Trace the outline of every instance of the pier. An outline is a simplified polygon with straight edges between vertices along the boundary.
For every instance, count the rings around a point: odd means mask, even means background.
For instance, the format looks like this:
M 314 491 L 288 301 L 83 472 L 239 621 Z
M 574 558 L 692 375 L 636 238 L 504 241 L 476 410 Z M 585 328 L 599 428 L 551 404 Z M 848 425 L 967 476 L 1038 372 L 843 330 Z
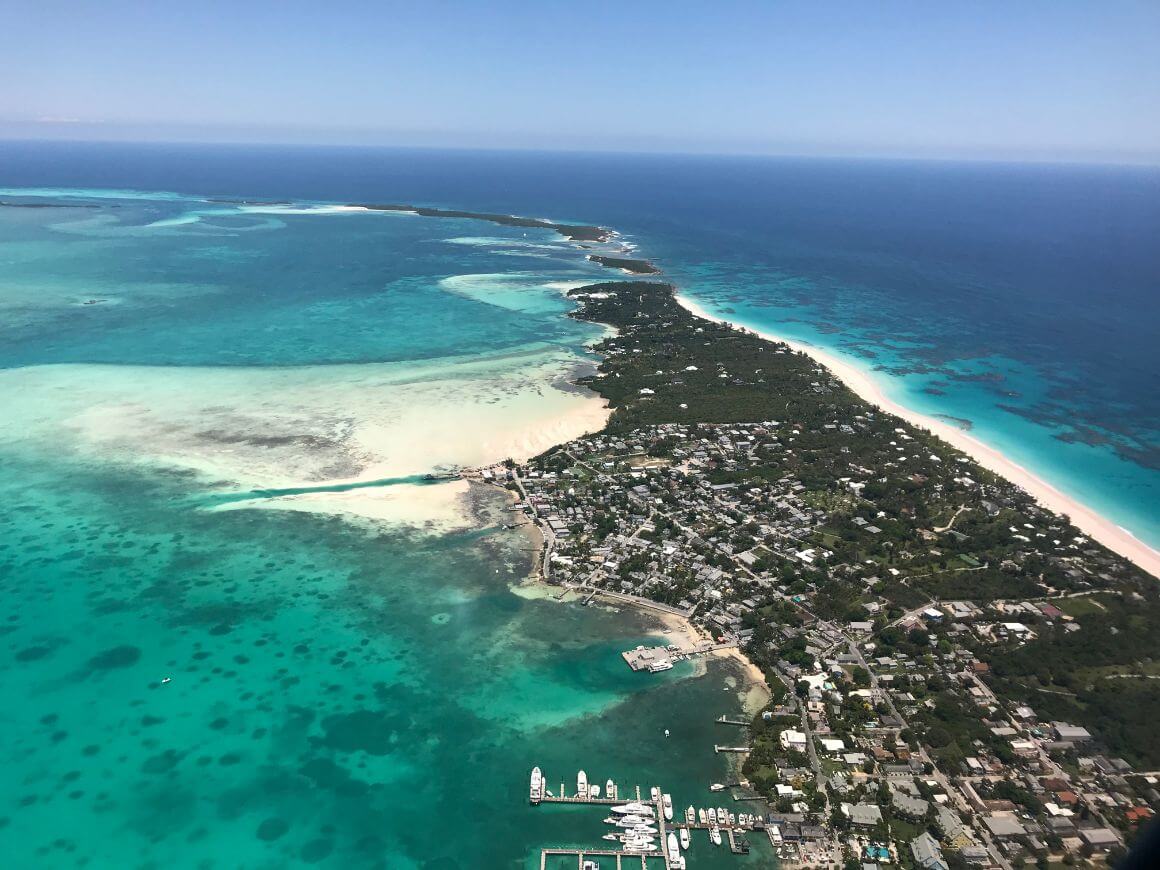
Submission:
M 644 853 L 596 849 L 573 850 L 567 849 L 542 849 L 540 866 L 541 870 L 546 870 L 547 862 L 549 857 L 576 857 L 578 870 L 582 870 L 585 857 L 615 857 L 617 870 L 623 870 L 624 864 L 622 863 L 626 858 L 632 860 L 639 859 L 643 870 L 647 870 L 647 861 L 649 857 L 661 857 L 656 853 Z M 666 858 L 666 868 L 669 864 Z M 634 867 L 634 863 L 629 865 Z
M 751 723 L 748 721 L 741 719 L 734 719 L 728 718 L 723 714 L 719 718 L 714 721 L 720 724 L 749 728 Z
M 746 746 L 730 746 L 718 745 L 714 744 L 714 751 L 718 753 L 746 753 L 750 751 L 750 747 Z

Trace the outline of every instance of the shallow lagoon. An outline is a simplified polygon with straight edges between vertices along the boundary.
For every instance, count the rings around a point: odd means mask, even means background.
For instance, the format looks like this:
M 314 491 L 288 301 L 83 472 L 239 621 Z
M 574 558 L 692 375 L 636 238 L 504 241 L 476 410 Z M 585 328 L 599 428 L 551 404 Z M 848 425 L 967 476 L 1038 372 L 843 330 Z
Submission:
M 722 661 L 644 679 L 627 671 L 617 653 L 648 632 L 638 617 L 514 594 L 532 558 L 528 539 L 499 527 L 508 516 L 501 493 L 449 485 L 420 487 L 425 494 L 447 492 L 419 524 L 400 522 L 415 486 L 369 487 L 305 504 L 299 496 L 217 504 L 256 489 L 414 473 L 508 441 L 486 429 L 519 431 L 591 400 L 553 386 L 588 359 L 583 347 L 598 331 L 566 318 L 558 284 L 604 274 L 549 237 L 525 259 L 523 231 L 488 228 L 487 245 L 443 241 L 480 235 L 471 222 L 433 222 L 399 216 L 261 214 L 189 219 L 200 208 L 180 199 L 103 199 L 95 211 L 1 209 L 0 246 L 12 265 L 1 285 L 4 419 L 0 424 L 0 573 L 5 605 L 0 641 L 6 776 L 0 786 L 0 850 L 14 866 L 59 867 L 531 867 L 542 844 L 598 844 L 602 826 L 594 812 L 527 807 L 527 775 L 536 762 L 557 782 L 584 766 L 598 781 L 665 785 L 682 807 L 724 776 L 724 758 L 713 754 L 714 716 L 739 708 L 737 675 Z M 399 433 L 450 397 L 473 418 L 477 438 L 455 440 L 450 454 L 413 449 Z M 735 858 L 704 854 L 696 866 L 737 866 Z M 390 490 L 402 493 L 402 512 L 381 510 Z

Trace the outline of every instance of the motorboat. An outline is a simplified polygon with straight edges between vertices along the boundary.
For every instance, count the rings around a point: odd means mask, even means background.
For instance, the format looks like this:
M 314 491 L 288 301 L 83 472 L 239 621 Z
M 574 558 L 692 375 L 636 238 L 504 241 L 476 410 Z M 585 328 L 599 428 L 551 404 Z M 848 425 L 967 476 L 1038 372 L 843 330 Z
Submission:
M 707 824 L 708 820 L 707 813 L 703 807 L 698 810 L 698 820 L 699 824 L 703 825 Z
M 667 821 L 671 821 L 673 818 L 673 807 L 671 795 L 666 793 L 662 795 L 662 807 L 664 816 Z
M 661 795 L 659 787 L 653 786 L 650 790 L 651 799 L 653 803 L 660 801 Z
M 712 825 L 709 830 L 710 841 L 716 846 L 720 846 L 722 841 L 720 830 L 716 825 Z
M 531 802 L 539 802 L 543 796 L 543 776 L 540 768 L 536 765 L 531 772 L 529 797 Z
M 618 814 L 626 814 L 643 815 L 651 817 L 655 815 L 653 807 L 641 802 L 633 801 L 623 805 L 613 806 L 612 812 Z
M 594 798 L 599 798 L 601 793 L 600 785 L 593 784 L 589 786 L 589 791 L 590 797 Z
M 718 820 L 716 808 L 709 807 L 708 812 L 708 820 L 710 825 L 716 825 Z
M 689 848 L 691 840 L 689 829 L 682 827 L 679 832 L 680 845 L 682 849 L 686 850 Z
M 667 837 L 667 850 L 670 863 L 680 859 L 680 851 L 678 838 L 675 833 L 670 832 Z
M 696 821 L 696 813 L 694 808 L 691 804 L 685 811 L 685 818 L 687 823 L 692 824 Z
M 615 783 L 611 778 L 607 780 L 605 787 L 605 795 L 609 798 L 616 798 L 617 792 L 617 788 Z
M 710 791 L 717 792 L 725 790 L 726 786 L 723 784 L 715 783 L 710 785 Z
M 577 775 L 577 796 L 587 797 L 589 793 L 588 790 L 588 783 L 585 771 L 580 770 Z

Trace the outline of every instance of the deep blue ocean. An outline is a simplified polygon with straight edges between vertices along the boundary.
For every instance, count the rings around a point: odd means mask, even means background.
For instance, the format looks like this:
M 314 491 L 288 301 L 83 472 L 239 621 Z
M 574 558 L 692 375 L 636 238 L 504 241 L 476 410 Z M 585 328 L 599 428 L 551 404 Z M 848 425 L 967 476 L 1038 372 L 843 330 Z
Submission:
M 451 219 L 334 210 L 333 204 L 391 201 L 609 225 L 690 296 L 729 319 L 842 352 L 874 372 L 900 403 L 950 418 L 1155 545 L 1160 543 L 1160 350 L 1160 174 L 1155 169 L 472 152 L 0 142 L 0 729 L 0 865 L 18 867 L 537 868 L 541 846 L 599 844 L 600 817 L 587 808 L 527 806 L 527 772 L 539 763 L 554 790 L 585 766 L 592 781 L 665 786 L 680 807 L 717 800 L 708 785 L 731 777 L 713 719 L 752 702 L 736 664 L 715 659 L 650 677 L 629 673 L 617 653 L 658 633 L 636 614 L 558 602 L 523 584 L 533 552 L 497 491 L 421 482 L 424 471 L 493 460 L 570 436 L 591 400 L 568 386 L 601 330 L 567 317 L 566 286 L 626 276 L 597 266 L 554 233 Z M 695 868 L 769 866 L 768 846 L 739 861 L 700 837 L 690 855 Z

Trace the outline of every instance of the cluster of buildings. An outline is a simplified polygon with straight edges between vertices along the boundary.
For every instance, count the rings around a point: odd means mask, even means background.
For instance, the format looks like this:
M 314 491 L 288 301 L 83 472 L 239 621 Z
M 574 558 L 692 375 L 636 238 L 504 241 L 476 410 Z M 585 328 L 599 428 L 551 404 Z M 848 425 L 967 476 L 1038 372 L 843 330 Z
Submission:
M 982 648 L 1018 649 L 1048 630 L 1078 631 L 1081 626 L 1060 607 L 1061 599 L 1105 587 L 1094 576 L 1109 563 L 1057 518 L 933 455 L 915 456 L 909 484 L 930 489 L 926 505 L 944 505 L 937 520 L 921 516 L 896 489 L 875 503 L 875 485 L 895 478 L 913 444 L 904 430 L 882 431 L 870 415 L 807 425 L 771 420 L 749 424 L 659 424 L 583 437 L 521 466 L 495 467 L 488 473 L 512 490 L 545 537 L 543 577 L 587 597 L 599 595 L 678 613 L 703 628 L 717 642 L 735 643 L 780 686 L 775 703 L 754 725 L 745 772 L 749 784 L 770 801 L 766 830 L 805 855 L 844 856 L 863 865 L 941 868 L 966 865 L 1009 869 L 1030 859 L 1090 861 L 1121 847 L 1160 803 L 1157 779 L 1099 751 L 1098 741 L 1083 727 L 1038 717 L 1034 710 L 996 696 Z M 984 596 L 940 601 L 925 577 L 1018 577 L 1038 571 L 1019 600 Z M 877 438 L 877 459 L 830 449 L 821 469 L 835 484 L 825 488 L 808 479 L 816 439 L 857 435 Z M 661 667 L 642 659 L 637 670 Z M 837 461 L 849 476 L 834 477 Z

